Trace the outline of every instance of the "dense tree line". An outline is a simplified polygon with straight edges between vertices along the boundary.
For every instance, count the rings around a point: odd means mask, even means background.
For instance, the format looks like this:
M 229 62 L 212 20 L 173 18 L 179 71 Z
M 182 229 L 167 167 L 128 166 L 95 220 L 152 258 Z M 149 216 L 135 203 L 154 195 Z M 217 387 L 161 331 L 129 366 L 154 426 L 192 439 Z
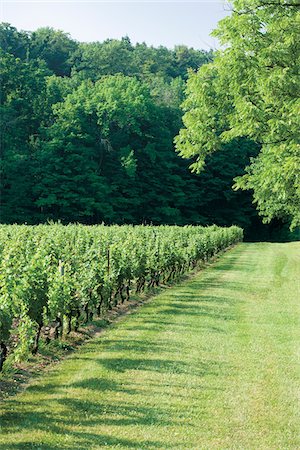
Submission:
M 213 60 L 212 52 L 199 51 L 179 45 L 172 50 L 163 47 L 153 48 L 144 43 L 132 45 L 128 37 L 117 40 L 110 39 L 103 42 L 79 43 L 63 32 L 44 27 L 34 32 L 19 31 L 8 24 L 2 24 L 0 30 L 2 88 L 1 93 L 1 223 L 37 223 L 53 220 L 91 224 L 103 222 L 108 223 L 198 224 L 241 225 L 247 230 L 261 226 L 249 193 L 232 191 L 233 177 L 243 174 L 250 157 L 257 156 L 259 146 L 241 136 L 224 145 L 220 152 L 208 157 L 206 173 L 200 176 L 188 172 L 189 162 L 178 157 L 174 150 L 173 140 L 182 125 L 180 106 L 183 100 L 188 70 L 194 71 Z

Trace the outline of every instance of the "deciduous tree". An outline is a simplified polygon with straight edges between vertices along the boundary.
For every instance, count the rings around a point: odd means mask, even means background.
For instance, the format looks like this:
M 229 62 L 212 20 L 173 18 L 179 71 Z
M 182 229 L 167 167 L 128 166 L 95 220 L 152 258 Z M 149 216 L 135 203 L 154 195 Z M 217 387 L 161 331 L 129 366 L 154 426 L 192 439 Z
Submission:
M 182 157 L 189 158 L 196 156 L 196 160 L 192 165 L 193 170 L 200 171 L 203 167 L 206 156 L 218 149 L 225 143 L 242 136 L 252 140 L 261 146 L 261 151 L 247 168 L 247 174 L 235 179 L 235 188 L 250 189 L 254 191 L 254 200 L 260 213 L 266 222 L 276 217 L 290 220 L 292 228 L 300 224 L 300 143 L 299 139 L 300 119 L 300 89 L 299 78 L 300 56 L 300 18 L 299 3 L 295 0 L 234 0 L 232 14 L 220 22 L 214 34 L 226 48 L 218 53 L 214 62 L 201 68 L 197 74 L 191 73 L 188 83 L 187 98 L 184 104 L 185 114 L 183 120 L 185 126 L 176 139 L 177 148 Z

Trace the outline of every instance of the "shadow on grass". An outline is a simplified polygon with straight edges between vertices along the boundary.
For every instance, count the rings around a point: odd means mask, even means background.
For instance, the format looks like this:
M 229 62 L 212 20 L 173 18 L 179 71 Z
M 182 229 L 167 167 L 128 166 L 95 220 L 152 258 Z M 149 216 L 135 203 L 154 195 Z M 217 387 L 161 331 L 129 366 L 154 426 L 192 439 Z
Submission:
M 218 375 L 225 371 L 225 365 L 226 364 L 212 361 L 198 363 L 196 368 L 185 362 L 176 360 L 155 359 L 123 358 L 102 358 L 95 361 L 104 367 L 104 368 L 113 372 L 140 371 L 157 372 L 163 374 L 183 374 L 201 377 L 212 375 Z
M 226 255 L 222 260 L 215 263 L 209 274 L 197 280 L 189 280 L 187 291 L 166 292 L 165 299 L 161 298 L 153 311 L 153 304 L 149 312 L 147 304 L 131 321 L 122 331 L 126 339 L 104 337 L 90 342 L 69 359 L 78 363 L 69 375 L 76 373 L 77 367 L 81 370 L 86 362 L 94 361 L 99 367 L 99 378 L 85 374 L 85 379 L 62 385 L 58 366 L 48 380 L 42 380 L 29 388 L 24 398 L 18 397 L 5 401 L 0 415 L 0 434 L 39 432 L 41 441 L 16 443 L 8 438 L 2 449 L 25 449 L 40 448 L 44 450 L 52 450 L 60 448 L 75 448 L 86 450 L 108 446 L 117 446 L 123 448 L 166 448 L 165 443 L 158 440 L 144 440 L 138 443 L 135 438 L 129 439 L 106 435 L 100 432 L 106 427 L 154 426 L 161 427 L 176 426 L 178 418 L 174 417 L 169 406 L 158 403 L 154 406 L 146 402 L 138 406 L 134 400 L 135 395 L 140 395 L 146 389 L 149 396 L 152 388 L 157 395 L 157 388 L 164 389 L 163 380 L 159 385 L 160 376 L 156 377 L 157 383 L 153 382 L 147 387 L 137 384 L 134 375 L 137 371 L 148 372 L 152 381 L 154 375 L 176 374 L 199 377 L 199 389 L 207 389 L 222 390 L 217 386 L 206 387 L 200 382 L 206 377 L 217 377 L 227 375 L 233 368 L 223 361 L 203 360 L 191 365 L 189 361 L 176 358 L 180 349 L 176 342 L 165 342 L 160 333 L 170 328 L 179 331 L 177 340 L 180 339 L 180 333 L 185 331 L 192 332 L 205 328 L 209 332 L 219 333 L 223 336 L 227 333 L 221 324 L 236 320 L 235 307 L 238 301 L 236 296 L 230 296 L 230 290 L 242 293 L 246 289 L 242 283 L 226 281 L 227 296 L 209 295 L 209 288 L 220 288 L 220 271 L 236 270 L 236 261 L 240 262 L 237 270 L 249 270 L 254 267 L 245 260 L 241 260 L 242 250 L 236 249 L 234 255 Z M 136 336 L 148 330 L 152 330 L 151 338 L 128 338 L 125 332 L 133 332 Z M 132 381 L 117 382 L 121 375 L 128 371 L 132 377 Z M 201 325 L 201 318 L 218 319 L 217 325 L 209 320 L 210 324 Z M 57 443 L 49 444 L 49 432 L 58 438 Z M 184 446 L 179 437 L 177 449 Z M 126 394 L 127 402 L 117 396 Z M 99 348 L 103 348 L 103 356 L 99 357 Z M 64 439 L 67 433 L 71 447 Z M 165 353 L 164 358 L 154 357 Z M 68 388 L 72 394 L 67 396 Z M 64 445 L 59 443 L 60 436 Z
M 111 444 L 123 448 L 164 448 L 163 442 L 146 439 L 142 442 L 132 439 L 124 439 L 117 436 L 107 435 L 100 431 L 99 427 L 104 426 L 123 427 L 135 425 L 140 426 L 153 426 L 164 427 L 176 425 L 176 421 L 166 414 L 166 409 L 158 405 L 154 408 L 121 402 L 116 403 L 112 397 L 111 403 L 104 403 L 66 397 L 53 400 L 39 402 L 39 408 L 43 407 L 43 412 L 33 410 L 35 406 L 35 402 L 26 402 L 26 404 L 14 402 L 15 411 L 2 414 L 0 431 L 5 429 L 5 433 L 13 432 L 21 435 L 23 431 L 32 432 L 34 435 L 44 433 L 42 440 L 36 438 L 30 442 L 15 443 L 10 441 L 0 448 L 7 449 L 29 449 L 33 448 L 50 449 L 64 448 L 88 450 L 92 448 L 101 448 Z M 53 406 L 54 402 L 56 407 L 61 412 L 54 414 L 50 412 Z M 65 442 L 65 436 L 68 436 L 69 448 Z M 52 434 L 52 439 L 47 436 L 48 432 Z M 55 441 L 54 443 L 49 445 L 49 441 Z
M 143 445 L 139 442 L 135 442 L 132 440 L 115 437 L 109 435 L 89 433 L 80 431 L 81 432 L 70 432 L 73 440 L 70 446 L 62 446 L 61 442 L 50 444 L 39 443 L 35 444 L 29 441 L 28 442 L 4 444 L 3 450 L 30 450 L 34 449 L 47 450 L 61 450 L 62 448 L 66 450 L 87 450 L 105 448 L 109 446 L 116 446 L 120 448 L 139 449 L 164 448 L 162 443 L 158 441 L 148 440 L 143 441 Z

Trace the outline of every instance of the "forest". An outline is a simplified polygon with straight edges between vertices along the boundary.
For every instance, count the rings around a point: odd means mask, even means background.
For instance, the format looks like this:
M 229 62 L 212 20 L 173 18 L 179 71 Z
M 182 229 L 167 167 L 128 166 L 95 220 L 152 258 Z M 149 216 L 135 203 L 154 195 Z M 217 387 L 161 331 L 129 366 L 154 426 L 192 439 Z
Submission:
M 214 52 L 198 50 L 181 45 L 171 50 L 162 46 L 155 48 L 144 43 L 133 45 L 127 36 L 120 40 L 108 39 L 103 42 L 80 43 L 72 39 L 67 33 L 49 28 L 41 28 L 33 32 L 20 31 L 4 22 L 0 29 L 2 94 L 1 101 L 1 223 L 35 224 L 58 220 L 64 223 L 77 222 L 85 224 L 188 224 L 201 225 L 214 224 L 222 226 L 238 225 L 244 227 L 246 239 L 279 239 L 288 237 L 288 228 L 278 220 L 264 226 L 252 202 L 252 193 L 232 190 L 233 178 L 242 174 L 251 157 L 257 156 L 261 145 L 241 136 L 223 144 L 219 152 L 208 155 L 205 172 L 199 175 L 189 172 L 190 159 L 182 160 L 174 150 L 174 139 L 182 126 L 182 114 L 181 105 L 185 97 L 187 79 L 202 66 L 206 66 L 214 60 Z

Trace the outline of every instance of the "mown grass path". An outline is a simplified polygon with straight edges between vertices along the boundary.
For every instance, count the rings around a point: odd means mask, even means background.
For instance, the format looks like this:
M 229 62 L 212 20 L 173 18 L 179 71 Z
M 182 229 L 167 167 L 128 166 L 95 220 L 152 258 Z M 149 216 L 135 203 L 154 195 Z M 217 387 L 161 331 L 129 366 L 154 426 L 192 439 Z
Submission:
M 149 449 L 300 449 L 300 363 L 300 243 L 278 244 L 256 244 L 241 244 L 224 255 L 215 263 L 189 280 L 164 292 L 97 338 L 90 342 L 29 387 L 27 391 L 2 403 L 0 407 L 0 449 L 75 449 L 86 450 L 106 448 Z

